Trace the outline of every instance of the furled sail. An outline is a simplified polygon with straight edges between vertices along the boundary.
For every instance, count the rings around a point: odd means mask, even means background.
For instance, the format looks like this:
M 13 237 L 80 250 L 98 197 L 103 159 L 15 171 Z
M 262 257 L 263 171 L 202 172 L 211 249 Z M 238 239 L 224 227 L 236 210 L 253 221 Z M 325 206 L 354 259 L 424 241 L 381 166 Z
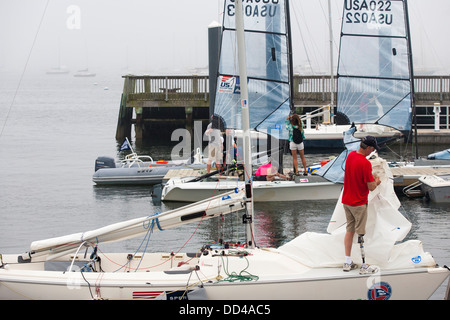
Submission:
M 233 191 L 176 209 L 162 213 L 158 213 L 109 225 L 98 229 L 59 237 L 31 242 L 29 256 L 48 256 L 48 259 L 55 258 L 59 255 L 74 251 L 83 243 L 94 245 L 98 243 L 105 243 L 118 241 L 136 237 L 150 232 L 172 228 L 204 219 L 205 220 L 221 215 L 241 210 L 245 207 L 245 194 L 243 190 L 237 189 Z
M 246 2 L 243 4 L 247 68 L 250 114 L 250 128 L 267 133 L 273 134 L 272 130 L 277 130 L 276 135 L 281 138 L 287 139 L 287 134 L 284 124 L 284 120 L 291 110 L 291 90 L 290 85 L 291 73 L 290 44 L 289 46 L 288 0 L 271 0 Z M 238 67 L 235 18 L 235 0 L 226 0 L 224 6 L 224 13 L 222 29 L 222 38 L 214 113 L 224 120 L 226 128 L 241 129 L 241 109 L 239 67 Z
M 392 127 L 401 131 L 411 131 L 411 116 L 414 92 L 411 51 L 406 0 L 370 1 L 345 0 L 344 5 L 338 68 L 337 107 L 338 114 L 343 114 L 349 123 L 377 124 Z

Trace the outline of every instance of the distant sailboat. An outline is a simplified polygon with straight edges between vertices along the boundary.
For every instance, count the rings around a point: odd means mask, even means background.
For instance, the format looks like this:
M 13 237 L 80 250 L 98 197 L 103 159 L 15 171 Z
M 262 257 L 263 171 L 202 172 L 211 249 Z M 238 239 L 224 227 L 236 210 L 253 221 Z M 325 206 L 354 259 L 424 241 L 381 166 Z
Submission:
M 56 66 L 58 67 L 54 67 L 48 70 L 47 70 L 46 74 L 52 75 L 63 74 L 68 74 L 70 71 L 66 68 L 68 67 L 62 66 Z
M 57 66 L 53 67 L 48 70 L 47 70 L 46 74 L 52 75 L 67 74 L 69 73 L 69 69 L 65 66 L 61 65 L 61 57 L 60 42 L 58 39 L 57 58 Z
M 89 69 L 85 68 L 87 69 L 78 70 L 74 75 L 74 77 L 95 77 L 96 75 L 96 73 L 90 72 Z

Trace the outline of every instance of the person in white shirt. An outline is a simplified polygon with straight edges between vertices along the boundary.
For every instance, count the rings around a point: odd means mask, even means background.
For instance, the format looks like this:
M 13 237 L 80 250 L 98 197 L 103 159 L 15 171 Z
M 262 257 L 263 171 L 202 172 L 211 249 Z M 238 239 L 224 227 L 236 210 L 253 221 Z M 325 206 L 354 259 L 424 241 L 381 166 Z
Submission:
M 210 124 L 207 127 L 205 134 L 208 138 L 209 143 L 208 148 L 207 172 L 210 173 L 211 169 L 211 165 L 213 160 L 215 161 L 216 167 L 219 171 L 221 169 L 223 160 L 223 141 L 222 134 L 220 130 L 219 121 L 216 116 L 212 116 Z

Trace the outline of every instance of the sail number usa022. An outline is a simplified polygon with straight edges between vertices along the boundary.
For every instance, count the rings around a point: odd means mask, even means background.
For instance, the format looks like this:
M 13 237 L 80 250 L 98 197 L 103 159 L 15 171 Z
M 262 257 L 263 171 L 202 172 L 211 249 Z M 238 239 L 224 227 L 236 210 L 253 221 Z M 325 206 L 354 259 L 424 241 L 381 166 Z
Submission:
M 373 0 L 369 1 L 365 0 L 346 0 L 344 5 L 347 12 L 345 16 L 345 23 L 351 23 L 355 24 L 362 23 L 378 24 L 383 25 L 381 24 L 391 25 L 393 22 L 392 8 L 391 10 L 392 3 L 391 1 Z
M 277 8 L 276 4 L 277 6 L 281 0 L 242 0 L 243 6 L 243 12 L 245 16 L 252 17 L 274 17 L 276 14 Z M 235 0 L 230 0 L 231 3 L 228 5 L 226 10 L 228 16 L 235 16 Z

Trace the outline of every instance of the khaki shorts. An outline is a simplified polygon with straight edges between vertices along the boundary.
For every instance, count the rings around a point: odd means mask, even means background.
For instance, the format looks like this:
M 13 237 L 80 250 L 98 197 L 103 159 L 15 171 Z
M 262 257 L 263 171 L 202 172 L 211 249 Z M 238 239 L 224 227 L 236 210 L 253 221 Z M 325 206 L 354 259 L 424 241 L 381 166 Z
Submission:
M 347 221 L 346 232 L 353 232 L 359 235 L 364 235 L 366 231 L 365 229 L 367 218 L 367 204 L 359 206 L 350 206 L 343 204 L 346 216 Z
M 217 164 L 221 164 L 223 159 L 223 155 L 221 146 L 219 145 L 213 144 L 209 144 L 208 147 L 208 152 L 209 154 L 208 159 L 209 161 L 213 161 L 213 159 L 216 163 Z
M 304 149 L 304 143 L 302 142 L 299 144 L 297 144 L 291 141 L 289 144 L 290 148 L 290 150 L 298 150 L 300 151 Z

